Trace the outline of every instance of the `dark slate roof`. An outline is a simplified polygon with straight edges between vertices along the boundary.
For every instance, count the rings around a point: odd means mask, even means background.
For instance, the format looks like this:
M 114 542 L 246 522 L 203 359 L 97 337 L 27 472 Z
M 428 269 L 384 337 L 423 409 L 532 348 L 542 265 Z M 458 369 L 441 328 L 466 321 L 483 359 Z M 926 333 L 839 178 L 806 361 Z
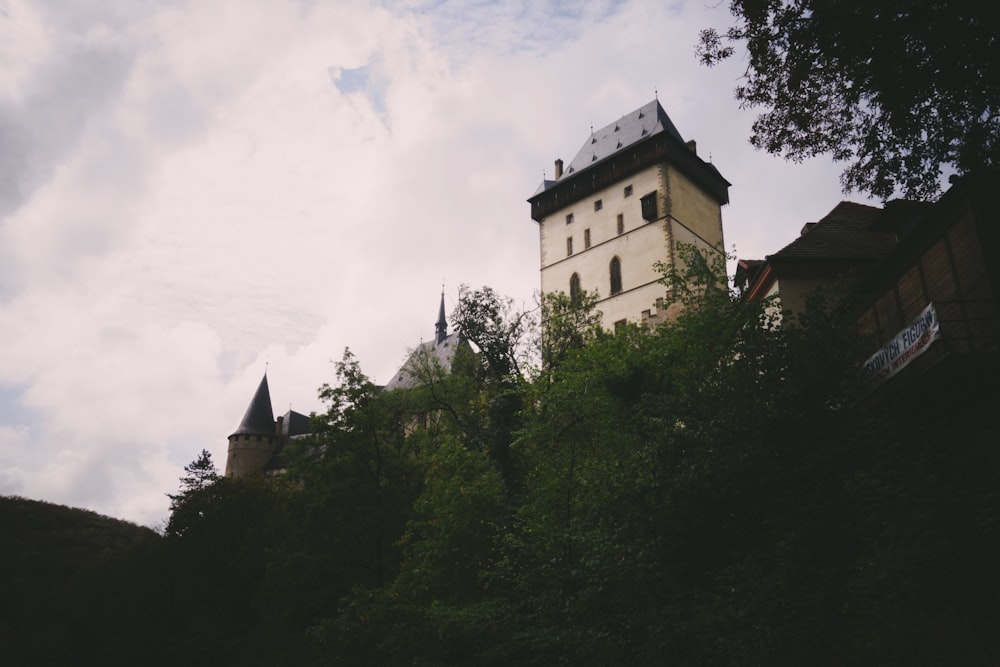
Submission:
M 804 226 L 802 235 L 775 253 L 766 257 L 769 262 L 788 260 L 870 260 L 882 258 L 895 244 L 894 234 L 873 230 L 872 226 L 883 212 L 880 208 L 845 201 L 840 203 L 829 213 L 816 223 L 808 223 Z
M 311 433 L 311 424 L 310 417 L 301 413 L 290 410 L 282 417 L 282 436 L 291 438 Z
M 658 101 L 654 100 L 597 131 L 592 130 L 590 136 L 559 178 L 555 180 L 544 179 L 532 197 L 545 191 L 559 183 L 633 145 L 658 134 L 665 133 L 683 143 L 681 135 Z
M 556 184 L 558 182 L 555 180 L 543 179 L 543 181 L 535 192 L 531 195 L 534 196 L 545 191 Z
M 238 428 L 232 435 L 274 435 L 274 419 L 266 374 L 262 379 L 254 396 Z
M 624 116 L 618 120 L 592 133 L 574 158 L 569 164 L 559 180 L 566 179 L 583 170 L 638 142 L 660 133 L 666 133 L 683 143 L 682 137 L 658 101 L 655 99 L 636 110 Z
M 467 344 L 456 332 L 446 336 L 442 342 L 433 341 L 421 343 L 413 352 L 384 388 L 387 392 L 396 389 L 412 388 L 421 384 L 415 374 L 414 370 L 424 363 L 438 364 L 444 372 L 450 372 L 455 354 L 459 347 Z
M 288 463 L 284 453 L 285 446 L 288 442 L 302 438 L 311 432 L 311 421 L 309 416 L 290 410 L 282 416 L 282 437 L 275 452 L 265 467 L 265 473 L 274 474 L 280 473 L 287 469 Z
M 528 200 L 532 207 L 531 218 L 539 222 L 552 213 L 653 164 L 666 160 L 670 162 L 720 204 L 728 203 L 728 189 L 730 185 L 714 166 L 698 157 L 692 145 L 686 143 L 658 101 L 654 100 L 597 131 L 592 131 L 580 150 L 559 177 L 554 180 L 545 179 Z M 581 174 L 590 174 L 590 178 L 584 178 Z

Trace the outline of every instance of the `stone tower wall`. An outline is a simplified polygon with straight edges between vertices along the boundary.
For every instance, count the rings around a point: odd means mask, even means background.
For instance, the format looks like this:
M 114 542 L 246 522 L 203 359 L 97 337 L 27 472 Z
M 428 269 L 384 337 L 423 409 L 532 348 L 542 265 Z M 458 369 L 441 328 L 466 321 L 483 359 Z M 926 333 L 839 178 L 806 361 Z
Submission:
M 233 434 L 229 439 L 228 451 L 225 476 L 236 478 L 257 474 L 262 474 L 278 447 L 278 438 L 271 436 Z

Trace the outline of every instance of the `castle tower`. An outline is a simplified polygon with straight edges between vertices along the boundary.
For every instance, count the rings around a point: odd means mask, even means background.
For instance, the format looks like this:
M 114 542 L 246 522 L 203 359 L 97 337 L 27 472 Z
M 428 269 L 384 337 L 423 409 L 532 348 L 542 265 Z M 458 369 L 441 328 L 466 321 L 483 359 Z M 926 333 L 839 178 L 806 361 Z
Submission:
M 657 99 L 603 128 L 592 132 L 564 172 L 562 160 L 555 160 L 554 180 L 546 180 L 529 199 L 532 218 L 539 223 L 541 286 L 542 293 L 564 292 L 571 295 L 580 289 L 597 293 L 604 328 L 613 329 L 627 322 L 654 322 L 664 317 L 671 299 L 654 264 L 659 261 L 670 267 L 677 266 L 677 244 L 684 243 L 724 257 L 721 206 L 728 203 L 728 183 L 713 165 L 697 157 L 695 141 L 685 142 Z
M 267 378 L 265 373 L 240 424 L 234 433 L 228 437 L 228 452 L 225 473 L 225 477 L 237 477 L 264 473 L 281 444 L 281 437 L 277 431 L 272 409 Z

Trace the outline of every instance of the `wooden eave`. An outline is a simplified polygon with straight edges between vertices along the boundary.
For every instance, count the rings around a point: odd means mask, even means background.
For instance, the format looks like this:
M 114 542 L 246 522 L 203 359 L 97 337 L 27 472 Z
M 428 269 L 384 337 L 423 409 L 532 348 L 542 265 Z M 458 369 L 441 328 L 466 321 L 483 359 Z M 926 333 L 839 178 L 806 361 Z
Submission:
M 624 149 L 596 163 L 591 167 L 573 174 L 565 175 L 553 186 L 529 198 L 532 219 L 539 223 L 553 213 L 652 165 L 665 161 L 671 163 L 722 205 L 729 203 L 728 188 L 731 184 L 708 163 L 704 162 L 683 143 L 665 133 L 659 133 Z

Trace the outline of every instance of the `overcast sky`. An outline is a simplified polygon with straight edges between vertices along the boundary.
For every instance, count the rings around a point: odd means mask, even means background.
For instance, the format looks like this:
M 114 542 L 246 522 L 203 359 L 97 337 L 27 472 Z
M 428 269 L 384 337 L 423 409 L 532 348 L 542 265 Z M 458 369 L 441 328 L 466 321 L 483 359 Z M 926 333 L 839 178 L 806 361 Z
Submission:
M 699 28 L 728 25 L 727 2 L 703 1 L 547 2 L 228 0 L 0 0 L 0 492 L 71 505 L 153 526 L 161 523 L 183 467 L 206 447 L 222 469 L 228 443 L 266 367 L 276 413 L 319 410 L 317 387 L 333 379 L 332 363 L 350 346 L 369 376 L 384 384 L 412 347 L 433 335 L 442 283 L 450 312 L 460 284 L 486 285 L 529 305 L 539 284 L 538 234 L 526 201 L 559 156 L 569 162 L 590 133 L 657 96 L 681 133 L 733 184 L 723 213 L 726 245 L 742 258 L 772 253 L 843 199 L 868 201 L 839 191 L 839 166 L 823 159 L 796 165 L 751 149 L 747 140 L 754 112 L 740 111 L 732 95 L 744 65 L 739 59 L 715 70 L 699 66 L 693 54 Z

